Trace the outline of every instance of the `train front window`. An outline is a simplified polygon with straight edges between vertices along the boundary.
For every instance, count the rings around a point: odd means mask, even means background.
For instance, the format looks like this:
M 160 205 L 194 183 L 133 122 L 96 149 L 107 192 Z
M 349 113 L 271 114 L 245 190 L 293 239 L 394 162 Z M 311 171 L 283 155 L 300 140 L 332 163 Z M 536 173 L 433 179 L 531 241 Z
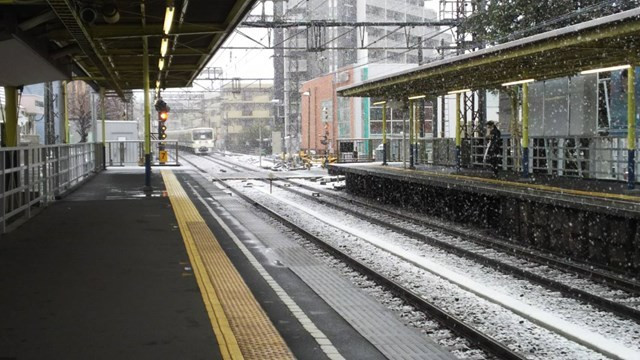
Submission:
M 202 130 L 198 131 L 193 131 L 193 136 L 194 140 L 211 140 L 212 138 L 212 131 Z

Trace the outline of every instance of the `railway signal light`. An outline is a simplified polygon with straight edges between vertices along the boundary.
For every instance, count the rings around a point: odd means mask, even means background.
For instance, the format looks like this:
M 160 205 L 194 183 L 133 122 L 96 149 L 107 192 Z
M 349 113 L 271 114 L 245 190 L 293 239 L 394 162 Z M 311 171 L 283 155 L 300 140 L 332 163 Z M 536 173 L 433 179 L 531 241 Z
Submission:
M 158 129 L 158 139 L 161 140 L 165 140 L 167 137 L 166 131 L 167 129 L 166 125 L 165 125 L 162 123 L 160 123 Z
M 167 121 L 169 116 L 168 111 L 160 111 L 159 114 L 159 121 L 163 122 Z

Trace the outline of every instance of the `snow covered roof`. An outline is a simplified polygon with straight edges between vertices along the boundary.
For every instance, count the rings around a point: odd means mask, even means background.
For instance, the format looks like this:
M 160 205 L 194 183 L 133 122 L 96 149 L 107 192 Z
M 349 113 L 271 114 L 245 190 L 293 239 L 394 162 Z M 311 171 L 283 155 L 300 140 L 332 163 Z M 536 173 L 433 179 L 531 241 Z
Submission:
M 418 94 L 441 95 L 453 90 L 491 88 L 499 87 L 501 83 L 527 79 L 541 80 L 577 74 L 581 71 L 604 67 L 639 63 L 640 47 L 640 8 L 631 10 L 543 33 L 465 54 L 429 63 L 419 67 L 372 79 L 358 84 L 342 87 L 337 90 L 339 96 L 350 97 L 384 97 L 398 99 Z

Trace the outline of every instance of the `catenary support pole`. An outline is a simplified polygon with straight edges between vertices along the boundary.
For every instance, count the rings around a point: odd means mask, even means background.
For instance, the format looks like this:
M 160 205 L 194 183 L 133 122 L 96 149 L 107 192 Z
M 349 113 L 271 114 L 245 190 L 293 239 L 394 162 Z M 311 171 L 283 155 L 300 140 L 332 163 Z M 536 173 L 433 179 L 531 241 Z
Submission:
M 628 74 L 627 98 L 627 102 L 628 138 L 627 137 L 628 149 L 628 189 L 635 189 L 635 159 L 636 137 L 636 108 L 635 85 L 635 66 L 633 66 L 627 70 Z
M 456 170 L 460 172 L 461 166 L 461 139 L 460 126 L 461 118 L 460 114 L 461 100 L 461 93 L 456 93 L 455 126 L 455 141 L 456 151 L 455 149 Z
M 144 122 L 145 134 L 144 132 L 145 140 L 144 146 L 145 154 L 145 180 L 144 191 L 152 191 L 151 182 L 151 146 L 150 133 L 151 129 L 150 118 L 149 84 L 149 67 L 148 44 L 148 38 L 143 36 L 143 75 L 144 97 Z
M 18 92 L 17 87 L 11 86 L 5 86 L 5 102 L 6 100 L 5 112 L 6 116 L 5 121 L 5 127 L 4 131 L 6 132 L 5 139 L 5 143 L 6 147 L 14 147 L 18 146 L 18 134 L 17 130 L 18 120 Z
M 528 91 L 528 83 L 524 83 L 522 86 L 522 92 L 523 96 L 522 101 L 522 163 L 522 178 L 529 178 L 529 128 L 528 124 L 529 116 Z

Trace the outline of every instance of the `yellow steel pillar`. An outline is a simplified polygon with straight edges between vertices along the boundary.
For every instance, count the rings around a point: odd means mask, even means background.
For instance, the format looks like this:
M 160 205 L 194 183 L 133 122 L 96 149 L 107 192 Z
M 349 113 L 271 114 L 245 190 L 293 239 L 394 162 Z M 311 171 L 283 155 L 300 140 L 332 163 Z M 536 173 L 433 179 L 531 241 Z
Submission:
M 461 119 L 460 113 L 461 103 L 461 94 L 456 92 L 456 107 L 455 111 L 456 115 L 455 122 L 455 139 L 456 149 L 455 153 L 456 159 L 456 167 L 459 172 L 461 165 L 461 131 L 460 127 Z
M 62 87 L 61 85 L 62 93 L 62 110 L 64 114 L 64 134 L 65 134 L 63 143 L 69 144 L 70 142 L 69 120 L 68 109 L 68 100 L 67 81 L 62 81 Z
M 104 88 L 100 88 L 100 96 L 101 116 L 101 120 L 102 138 L 101 143 L 102 141 L 103 163 L 103 169 L 106 170 L 106 124 L 105 101 L 105 93 Z
M 528 178 L 529 176 L 529 136 L 528 132 L 529 128 L 528 123 L 529 117 L 528 94 L 528 83 L 522 83 L 522 91 L 523 95 L 522 102 L 522 150 L 523 163 L 522 174 L 523 178 Z
M 149 69 L 148 46 L 148 38 L 143 36 L 143 75 L 144 97 L 144 114 L 145 142 L 144 146 L 145 154 L 145 181 L 144 190 L 148 191 L 152 190 L 151 183 L 151 141 L 150 134 L 151 130 L 150 117 L 149 84 Z
M 18 103 L 17 88 L 13 86 L 5 86 L 5 99 L 6 103 L 5 110 L 6 108 L 5 129 L 4 128 L 5 136 L 5 143 L 6 147 L 14 147 L 18 146 L 18 133 L 17 129 L 18 119 Z
M 414 104 L 413 100 L 409 100 L 409 140 L 410 164 L 409 168 L 411 169 L 415 169 L 414 162 L 414 123 L 415 119 L 414 108 Z
M 627 99 L 627 109 L 628 131 L 627 144 L 628 142 L 628 189 L 635 189 L 635 159 L 636 137 L 636 115 L 635 70 L 635 66 L 633 66 L 627 70 L 628 74 Z
M 382 120 L 382 131 L 383 153 L 383 160 L 382 165 L 387 165 L 387 151 L 388 146 L 387 141 L 387 128 L 386 130 L 387 122 L 386 115 L 387 105 L 386 100 L 383 105 Z
M 424 110 L 424 106 L 422 104 L 424 103 L 424 99 L 422 99 L 417 101 L 417 104 L 414 104 L 415 108 L 414 117 L 414 165 L 417 165 L 419 160 L 419 138 L 422 114 Z

